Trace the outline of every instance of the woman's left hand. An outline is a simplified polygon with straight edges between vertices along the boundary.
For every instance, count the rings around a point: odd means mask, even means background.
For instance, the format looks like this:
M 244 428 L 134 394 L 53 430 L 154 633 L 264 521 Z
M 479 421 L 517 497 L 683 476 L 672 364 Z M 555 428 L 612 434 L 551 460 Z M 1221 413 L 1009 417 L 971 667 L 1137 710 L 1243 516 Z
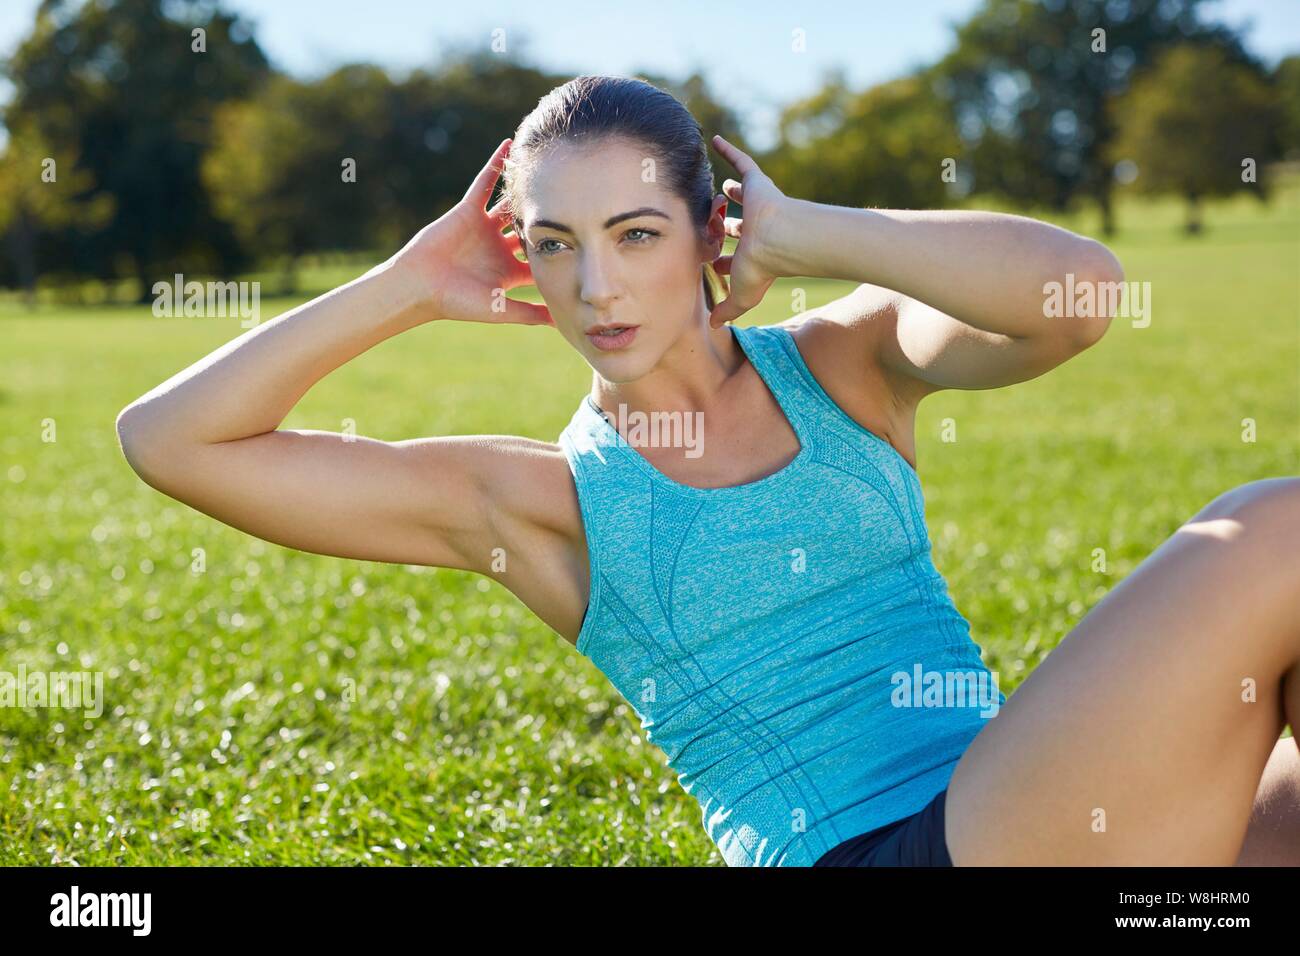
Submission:
M 730 275 L 730 295 L 715 306 L 710 316 L 710 327 L 717 328 L 758 305 L 768 289 L 781 274 L 776 263 L 774 230 L 779 229 L 784 206 L 789 200 L 760 169 L 752 158 L 720 136 L 714 135 L 713 146 L 742 176 L 741 183 L 729 178 L 723 182 L 723 192 L 730 200 L 744 206 L 744 218 L 725 217 L 725 234 L 739 240 L 732 254 L 720 256 L 712 262 L 719 275 Z

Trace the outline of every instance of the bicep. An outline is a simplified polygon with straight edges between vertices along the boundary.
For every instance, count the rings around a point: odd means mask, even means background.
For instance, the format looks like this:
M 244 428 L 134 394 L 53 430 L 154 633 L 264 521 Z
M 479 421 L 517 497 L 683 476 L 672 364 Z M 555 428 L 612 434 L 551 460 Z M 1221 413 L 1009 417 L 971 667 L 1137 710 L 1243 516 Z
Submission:
M 304 551 L 354 559 L 482 570 L 487 563 L 476 544 L 491 527 L 489 496 L 495 474 L 510 467 L 509 438 L 498 436 L 435 437 L 392 442 L 322 431 L 281 429 L 234 441 L 195 445 L 160 460 L 135 468 L 149 485 L 224 523 L 271 542 Z
M 978 390 L 996 388 L 1029 380 L 1041 375 L 1077 354 L 1083 347 L 1063 335 L 1017 337 L 976 328 L 918 300 L 886 289 L 864 286 L 853 294 L 865 302 L 872 315 L 872 339 L 877 362 L 916 399 L 945 388 Z

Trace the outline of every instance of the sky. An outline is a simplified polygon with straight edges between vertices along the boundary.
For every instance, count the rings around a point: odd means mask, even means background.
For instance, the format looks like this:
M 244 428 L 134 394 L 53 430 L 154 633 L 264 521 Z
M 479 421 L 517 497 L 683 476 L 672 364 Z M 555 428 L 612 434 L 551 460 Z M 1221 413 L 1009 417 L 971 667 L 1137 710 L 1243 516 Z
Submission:
M 397 71 L 436 66 L 440 54 L 462 46 L 487 47 L 495 30 L 503 30 L 508 49 L 542 68 L 563 74 L 656 72 L 675 79 L 700 69 L 714 96 L 740 113 L 748 140 L 759 150 L 771 145 L 779 108 L 818 89 L 828 68 L 841 68 L 852 86 L 863 89 L 940 58 L 952 45 L 953 27 L 981 5 L 981 0 L 838 0 L 793 4 L 783 0 L 700 3 L 696 0 L 657 0 L 647 3 L 588 0 L 449 2 L 422 0 L 223 0 L 223 7 L 240 12 L 253 22 L 259 43 L 277 67 L 305 78 L 320 75 L 345 62 L 369 61 Z M 1247 46 L 1270 65 L 1286 54 L 1300 52 L 1300 0 L 1218 0 L 1207 5 L 1212 18 L 1244 29 Z M 39 0 L 0 0 L 0 55 L 8 54 L 28 32 Z M 803 29 L 807 52 L 791 56 L 792 30 Z

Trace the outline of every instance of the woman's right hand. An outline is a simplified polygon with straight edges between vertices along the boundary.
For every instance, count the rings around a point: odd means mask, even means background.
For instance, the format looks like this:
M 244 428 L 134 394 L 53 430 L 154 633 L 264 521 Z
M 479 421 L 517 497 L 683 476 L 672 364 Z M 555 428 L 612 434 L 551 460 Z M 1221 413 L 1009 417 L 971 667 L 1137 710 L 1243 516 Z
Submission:
M 426 226 L 385 264 L 409 284 L 430 320 L 444 319 L 476 322 L 554 325 L 546 305 L 528 303 L 506 298 L 506 290 L 534 283 L 529 263 L 515 257 L 522 247 L 518 234 L 503 234 L 502 229 L 511 224 L 502 201 L 486 210 L 511 142 L 510 138 L 503 141 L 469 187 L 462 200 L 435 221 Z

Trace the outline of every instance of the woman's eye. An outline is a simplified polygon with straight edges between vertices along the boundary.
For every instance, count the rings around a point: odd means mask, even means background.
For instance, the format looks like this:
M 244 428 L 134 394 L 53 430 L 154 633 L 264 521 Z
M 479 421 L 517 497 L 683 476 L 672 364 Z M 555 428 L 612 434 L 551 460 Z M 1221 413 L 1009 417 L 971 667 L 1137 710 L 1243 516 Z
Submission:
M 624 232 L 624 237 L 634 244 L 640 244 L 648 242 L 650 238 L 660 235 L 656 230 L 635 227 Z M 554 238 L 545 238 L 534 244 L 534 249 L 542 255 L 549 255 L 557 253 L 564 245 Z M 546 243 L 556 243 L 558 248 L 548 247 Z M 640 234 L 635 236 L 632 234 Z

